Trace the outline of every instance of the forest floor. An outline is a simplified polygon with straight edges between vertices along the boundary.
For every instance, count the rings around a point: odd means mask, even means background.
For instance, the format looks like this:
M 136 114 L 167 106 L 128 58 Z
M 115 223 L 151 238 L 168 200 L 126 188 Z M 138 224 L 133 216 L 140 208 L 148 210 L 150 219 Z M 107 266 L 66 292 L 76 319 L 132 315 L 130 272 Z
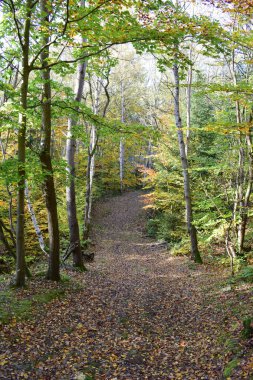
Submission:
M 93 233 L 95 244 L 95 261 L 87 265 L 88 272 L 80 273 L 69 270 L 64 271 L 75 280 L 66 285 L 47 284 L 47 288 L 59 292 L 59 297 L 38 307 L 34 292 L 42 291 L 45 281 L 38 277 L 33 279 L 28 289 L 17 291 L 16 296 L 19 300 L 32 300 L 33 314 L 27 320 L 11 319 L 8 324 L 2 325 L 0 335 L 0 379 L 86 380 L 97 379 L 159 380 L 180 379 L 188 380 L 203 379 L 209 380 L 228 379 L 253 379 L 253 368 L 252 341 L 241 339 L 242 318 L 253 315 L 252 287 L 244 285 L 228 285 L 225 274 L 221 271 L 206 265 L 194 265 L 189 259 L 181 257 L 173 257 L 163 249 L 156 248 L 151 239 L 145 236 L 145 212 L 143 208 L 141 192 L 134 191 L 96 203 Z

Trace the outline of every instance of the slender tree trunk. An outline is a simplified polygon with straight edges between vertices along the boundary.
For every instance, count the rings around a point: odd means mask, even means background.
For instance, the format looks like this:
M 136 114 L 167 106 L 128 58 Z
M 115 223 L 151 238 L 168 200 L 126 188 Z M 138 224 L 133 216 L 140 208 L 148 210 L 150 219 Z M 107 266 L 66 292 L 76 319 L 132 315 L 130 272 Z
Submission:
M 45 247 L 45 245 L 43 235 L 41 230 L 38 224 L 34 209 L 30 198 L 29 190 L 27 182 L 26 181 L 25 191 L 25 195 L 27 203 L 29 213 L 37 236 L 41 250 L 43 251 L 43 253 L 47 254 Z
M 186 156 L 188 156 L 189 150 L 190 137 L 191 127 L 191 106 L 192 86 L 192 82 L 193 70 L 192 65 L 190 65 L 188 71 L 187 81 L 186 96 L 187 102 L 186 100 L 187 105 L 186 116 L 186 127 L 187 125 L 186 134 L 186 145 L 185 143 Z M 192 57 L 192 46 L 190 49 L 190 54 L 189 58 L 191 61 Z
M 5 248 L 9 255 L 13 257 L 16 261 L 16 256 L 13 250 L 13 249 L 9 243 L 8 240 L 5 235 L 4 230 L 5 227 L 3 222 L 0 218 L 0 242 L 1 240 Z
M 49 46 L 42 51 L 41 56 L 42 66 L 46 67 L 42 70 L 43 88 L 43 92 L 42 97 L 43 101 L 42 106 L 42 126 L 43 134 L 42 147 L 40 155 L 40 158 L 44 175 L 43 187 L 45 196 L 48 219 L 49 243 L 49 259 L 47 275 L 47 279 L 54 281 L 60 281 L 60 262 L 59 258 L 60 254 L 60 243 L 58 219 L 56 194 L 54 182 L 53 172 L 50 149 L 51 151 L 51 92 L 50 73 L 50 69 L 46 68 L 48 63 L 49 53 Z M 40 0 L 41 10 L 45 15 L 44 19 L 45 25 L 49 25 L 49 12 L 47 4 L 47 0 Z M 49 36 L 45 35 L 42 42 L 46 45 L 49 41 Z
M 119 159 L 120 165 L 120 189 L 122 193 L 124 189 L 124 141 L 122 137 L 120 139 L 120 155 Z
M 12 231 L 5 226 L 4 222 L 0 219 L 0 242 L 1 240 L 3 244 L 8 253 L 12 256 L 16 263 L 17 258 L 14 250 L 15 244 L 15 238 L 13 241 L 13 236 Z M 25 274 L 27 278 L 31 278 L 32 276 L 28 267 L 26 263 L 25 264 Z M 5 231 L 9 234 L 11 239 L 14 244 L 13 246 L 10 245 L 7 238 L 6 237 L 4 231 Z
M 248 217 L 250 201 L 250 197 L 252 192 L 253 182 L 253 158 L 252 139 L 251 135 L 252 131 L 250 127 L 248 133 L 247 131 L 246 139 L 248 151 L 248 160 L 249 164 L 248 175 L 248 183 L 244 198 L 244 201 L 241 210 L 241 216 L 240 227 L 238 231 L 238 244 L 239 252 L 243 251 L 246 232 L 247 225 L 248 221 Z M 252 112 L 251 112 L 249 120 L 249 121 L 250 126 L 253 120 L 252 113 Z
M 90 131 L 90 142 L 88 150 L 88 158 L 86 180 L 86 193 L 85 200 L 84 221 L 83 240 L 88 240 L 90 234 L 91 222 L 92 200 L 92 194 L 93 180 L 95 172 L 95 156 L 97 149 L 98 138 L 97 133 L 97 128 L 93 125 Z M 93 110 L 94 114 L 99 114 L 100 110 L 100 98 L 102 86 L 103 86 L 105 92 L 106 98 L 106 102 L 102 114 L 104 118 L 108 107 L 110 102 L 110 98 L 108 90 L 109 82 L 109 77 L 108 75 L 106 85 L 102 85 L 102 81 L 97 78 L 96 86 L 95 97 L 93 96 L 92 91 L 92 86 L 90 81 L 90 93 L 92 100 L 93 106 Z
M 91 220 L 92 198 L 92 189 L 93 181 L 95 166 L 95 154 L 97 142 L 96 128 L 93 124 L 90 129 L 90 134 L 89 139 L 90 141 L 88 149 L 88 158 L 86 176 L 86 185 L 85 202 L 84 219 L 83 240 L 86 241 L 88 240 L 90 234 Z M 91 77 L 89 81 L 90 90 L 90 94 L 92 102 L 93 114 L 99 114 L 100 103 L 101 83 L 97 77 L 96 79 L 95 90 L 93 95 Z
M 88 240 L 90 234 L 91 222 L 92 198 L 92 194 L 93 180 L 95 169 L 95 156 L 97 144 L 97 132 L 96 128 L 93 124 L 90 129 L 90 137 L 89 135 L 90 143 L 88 149 L 88 158 L 86 176 L 86 185 L 85 202 L 84 219 L 83 240 L 86 241 Z M 95 90 L 93 95 L 92 83 L 89 79 L 90 94 L 92 102 L 93 113 L 98 115 L 100 110 L 100 98 L 102 86 L 101 81 L 96 77 Z
M 240 254 L 243 250 L 246 229 L 248 217 L 247 218 L 248 210 L 248 206 L 252 185 L 252 150 L 250 130 L 246 140 L 248 147 L 248 151 L 249 173 L 248 184 L 245 195 L 244 194 L 245 170 L 244 172 L 245 156 L 245 149 L 243 146 L 244 142 L 243 141 L 241 132 L 238 140 L 239 144 L 238 169 L 236 184 L 236 189 L 234 205 L 234 223 L 237 227 L 237 243 L 238 251 Z M 237 86 L 237 80 L 235 62 L 235 50 L 233 50 L 232 55 L 232 68 L 231 72 L 234 86 Z M 242 120 L 240 105 L 239 99 L 235 101 L 236 111 L 236 116 L 237 124 L 241 124 Z M 236 217 L 239 213 L 239 222 Z
M 84 225 L 83 240 L 87 240 L 89 237 L 91 224 L 91 220 L 92 198 L 92 192 L 93 180 L 95 168 L 95 153 L 97 145 L 97 142 L 96 127 L 94 126 L 91 127 L 90 136 L 90 145 L 88 149 L 88 159 L 86 177 L 86 187 L 85 204 Z
M 147 156 L 146 163 L 146 167 L 148 168 L 152 168 L 152 143 L 151 138 L 148 143 Z
M 120 139 L 120 144 L 119 149 L 120 153 L 119 155 L 120 173 L 120 189 L 122 193 L 124 189 L 124 160 L 125 152 L 124 139 L 122 136 Z M 125 121 L 125 105 L 124 88 L 124 84 L 122 79 L 121 84 L 121 122 L 124 123 Z
M 178 65 L 174 63 L 173 70 L 175 85 L 174 101 L 175 105 L 175 120 L 177 128 L 178 140 L 181 160 L 184 180 L 184 193 L 186 205 L 186 214 L 187 228 L 191 243 L 191 254 L 192 258 L 195 262 L 202 263 L 202 260 L 198 248 L 197 232 L 195 227 L 193 224 L 193 218 L 192 203 L 190 187 L 190 181 L 188 169 L 188 162 L 185 149 L 185 145 L 183 136 L 182 123 L 180 113 L 180 89 L 179 74 Z
M 26 18 L 24 28 L 24 35 L 22 53 L 23 51 L 22 68 L 21 100 L 21 106 L 22 110 L 19 117 L 18 144 L 18 175 L 19 179 L 18 184 L 17 211 L 16 245 L 16 255 L 17 259 L 16 264 L 16 272 L 15 285 L 22 288 L 25 284 L 25 252 L 24 239 L 25 209 L 25 177 L 26 147 L 26 137 L 27 115 L 26 117 L 28 90 L 29 76 L 30 71 L 29 66 L 29 48 L 30 38 L 31 16 L 31 10 L 32 2 L 31 0 L 27 0 L 26 4 L 27 8 Z
M 73 259 L 73 265 L 77 267 L 84 268 L 81 249 L 80 234 L 78 221 L 77 214 L 76 201 L 75 178 L 75 162 L 76 144 L 76 140 L 73 134 L 73 130 L 76 124 L 76 119 L 71 116 L 68 120 L 68 129 L 66 146 L 66 150 L 67 170 L 69 174 L 69 181 L 66 190 L 67 208 L 68 220 L 70 235 L 70 243 L 72 251 Z M 82 98 L 83 92 L 85 75 L 87 66 L 87 61 L 78 66 L 77 85 L 76 92 L 75 101 L 80 102 Z
M 15 242 L 15 246 L 16 245 L 16 241 L 15 237 L 16 233 L 13 223 L 13 195 L 10 189 L 10 187 L 7 182 L 6 185 L 6 190 L 9 196 L 9 205 L 8 209 L 9 219 L 9 225 L 10 225 L 12 241 Z M 6 160 L 6 152 L 7 148 L 9 131 L 8 132 L 6 145 L 5 148 L 2 140 L 0 137 L 0 143 L 2 151 L 3 159 L 4 163 Z

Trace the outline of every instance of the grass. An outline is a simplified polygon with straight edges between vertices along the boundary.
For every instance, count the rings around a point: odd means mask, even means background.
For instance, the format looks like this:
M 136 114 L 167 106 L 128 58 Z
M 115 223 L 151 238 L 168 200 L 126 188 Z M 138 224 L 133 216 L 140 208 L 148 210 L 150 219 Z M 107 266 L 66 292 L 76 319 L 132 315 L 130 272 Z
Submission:
M 29 317 L 31 308 L 32 308 L 32 301 L 27 299 L 20 301 L 15 297 L 14 292 L 13 290 L 8 290 L 6 291 L 2 291 L 0 294 L 0 323 L 5 324 L 6 324 L 11 321 L 10 320 L 14 318 L 17 319 L 26 319 Z
M 40 310 L 42 305 L 49 303 L 56 299 L 64 297 L 67 290 L 75 291 L 79 291 L 84 287 L 76 281 L 72 281 L 70 277 L 65 273 L 61 273 L 61 280 L 57 287 L 58 288 L 42 288 L 36 289 L 37 283 L 40 277 L 44 277 L 45 273 L 43 266 L 36 273 L 34 278 L 36 283 L 32 283 L 26 288 L 28 292 L 25 291 L 20 297 L 19 289 L 7 287 L 7 282 L 3 290 L 0 291 L 0 325 L 7 324 L 14 320 L 24 320 L 31 319 L 36 311 Z M 33 291 L 32 295 L 28 288 Z
M 4 291 L 0 292 L 0 324 L 8 324 L 12 319 L 21 320 L 30 319 L 33 315 L 34 311 L 42 305 L 49 303 L 55 299 L 63 297 L 65 293 L 65 289 L 51 289 L 44 292 L 36 294 L 29 299 L 18 299 L 16 295 L 15 290 L 9 289 Z
M 229 378 L 231 375 L 233 371 L 237 366 L 239 364 L 239 360 L 236 358 L 232 360 L 231 360 L 224 369 L 224 370 L 223 374 L 225 378 Z
M 65 290 L 63 289 L 53 289 L 44 293 L 40 293 L 34 296 L 32 300 L 35 303 L 40 305 L 48 303 L 54 300 L 54 299 L 58 299 L 63 297 L 65 293 Z

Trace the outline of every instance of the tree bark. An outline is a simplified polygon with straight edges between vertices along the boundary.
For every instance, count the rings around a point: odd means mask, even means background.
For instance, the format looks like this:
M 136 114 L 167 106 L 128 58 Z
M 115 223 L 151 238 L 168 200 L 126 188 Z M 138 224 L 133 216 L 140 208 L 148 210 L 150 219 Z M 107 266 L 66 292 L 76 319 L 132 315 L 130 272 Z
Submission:
M 76 144 L 76 140 L 73 134 L 73 130 L 76 124 L 76 119 L 71 116 L 68 120 L 68 128 L 66 146 L 66 150 L 67 170 L 69 174 L 69 179 L 68 184 L 66 188 L 67 210 L 69 228 L 70 236 L 70 244 L 73 248 L 72 254 L 73 258 L 73 265 L 77 267 L 84 268 L 84 267 L 81 249 L 80 234 L 78 221 L 77 214 L 76 201 L 75 178 L 75 162 Z M 87 66 L 87 61 L 78 66 L 77 83 L 75 101 L 80 102 L 82 98 L 83 92 L 85 75 Z
M 192 88 L 192 84 L 193 70 L 192 65 L 190 65 L 188 71 L 187 79 L 186 98 L 187 107 L 186 114 L 186 128 L 187 126 L 186 133 L 186 141 L 185 146 L 186 156 L 188 156 L 189 150 L 190 137 L 191 127 L 191 104 Z M 192 57 L 192 47 L 191 45 L 190 50 L 189 58 L 191 61 Z
M 191 256 L 194 261 L 198 263 L 202 263 L 202 261 L 198 248 L 197 232 L 195 227 L 193 224 L 193 218 L 192 203 L 190 185 L 190 181 L 188 169 L 189 167 L 187 158 L 186 153 L 184 140 L 183 136 L 182 123 L 180 113 L 180 89 L 179 72 L 178 65 L 175 63 L 173 66 L 173 71 L 175 83 L 174 102 L 174 111 L 178 137 L 179 148 L 184 180 L 184 192 L 186 207 L 186 216 L 187 228 L 191 243 Z
M 43 253 L 47 254 L 45 247 L 45 243 L 44 240 L 43 235 L 39 226 L 37 220 L 35 213 L 30 197 L 29 190 L 27 182 L 26 181 L 25 191 L 25 195 L 27 203 L 29 213 L 37 236 L 39 243 L 41 249 Z
M 16 236 L 16 232 L 14 228 L 13 221 L 13 196 L 12 192 L 8 183 L 6 183 L 6 190 L 9 196 L 9 208 L 8 206 L 9 221 L 11 237 L 14 244 L 15 245 L 16 245 L 16 241 L 15 236 Z M 9 131 L 8 132 L 6 145 L 5 148 L 2 140 L 0 137 L 0 143 L 2 151 L 3 159 L 4 163 L 6 160 L 6 152 L 7 148 Z
M 124 141 L 123 137 L 120 138 L 119 155 L 120 173 L 120 189 L 122 193 L 124 189 L 124 149 L 125 151 Z M 121 122 L 124 123 L 125 121 L 125 104 L 124 89 L 124 85 L 123 80 L 122 78 L 121 85 Z
M 85 204 L 84 227 L 83 236 L 83 240 L 87 240 L 89 237 L 91 224 L 91 220 L 92 198 L 92 192 L 93 180 L 95 168 L 95 153 L 97 145 L 97 138 L 95 125 L 91 127 L 90 136 L 90 144 L 88 150 L 88 159 L 86 177 L 86 187 Z
M 16 256 L 13 250 L 13 247 L 11 247 L 8 241 L 8 240 L 5 235 L 4 230 L 5 227 L 3 222 L 0 218 L 0 242 L 1 240 L 5 248 L 9 255 L 13 257 L 15 260 L 16 262 Z
M 240 131 L 239 140 L 238 138 L 239 146 L 238 167 L 236 183 L 236 191 L 234 203 L 234 223 L 237 228 L 237 244 L 238 252 L 242 253 L 244 246 L 245 237 L 248 220 L 248 213 L 250 197 L 252 189 L 253 173 L 253 166 L 251 128 L 250 128 L 246 135 L 246 141 L 248 153 L 246 157 L 246 150 L 243 145 L 242 133 Z M 235 50 L 233 50 L 232 55 L 232 65 L 231 72 L 234 86 L 237 87 L 237 79 L 235 61 Z M 236 120 L 238 125 L 242 123 L 242 119 L 240 103 L 238 99 L 235 101 L 236 111 Z M 248 176 L 244 170 L 245 160 L 247 156 L 249 165 Z M 236 219 L 238 207 L 239 205 L 239 221 Z M 252 111 L 250 114 L 249 124 L 252 120 Z M 247 180 L 247 185 L 244 194 L 244 186 Z
M 87 241 L 89 237 L 90 233 L 91 223 L 92 199 L 92 194 L 93 180 L 95 172 L 95 156 L 97 147 L 98 139 L 97 130 L 95 126 L 93 125 L 90 130 L 90 142 L 88 150 L 88 159 L 86 177 L 86 191 L 85 200 L 84 221 L 83 240 Z M 106 98 L 106 102 L 101 116 L 105 117 L 106 113 L 108 107 L 110 102 L 110 98 L 108 90 L 109 82 L 109 75 L 107 79 L 105 86 L 103 83 L 98 77 L 96 83 L 95 95 L 93 96 L 92 90 L 92 86 L 91 81 L 89 81 L 90 89 L 90 93 L 92 101 L 94 114 L 99 114 L 100 110 L 100 98 L 102 87 L 102 85 L 105 92 Z
M 248 215 L 249 211 L 250 199 L 252 191 L 253 183 L 253 159 L 252 138 L 251 136 L 252 130 L 250 126 L 248 131 L 246 136 L 246 140 L 248 151 L 248 160 L 249 164 L 248 175 L 247 183 L 248 181 L 247 188 L 245 194 L 244 199 L 241 210 L 241 219 L 238 231 L 238 245 L 239 253 L 243 252 L 247 225 L 248 223 Z M 249 119 L 249 125 L 251 125 L 252 121 L 253 121 L 252 112 L 251 113 Z
M 88 149 L 88 158 L 86 176 L 86 185 L 85 202 L 84 219 L 83 240 L 86 241 L 88 240 L 90 234 L 91 220 L 92 198 L 92 192 L 93 180 L 95 168 L 95 155 L 97 144 L 97 133 L 96 128 L 93 124 L 90 129 L 90 135 L 89 137 L 90 141 Z M 100 80 L 96 76 L 95 90 L 93 95 L 92 82 L 90 77 L 89 83 L 90 89 L 90 94 L 92 102 L 93 114 L 99 114 L 100 106 L 100 97 L 102 85 Z
M 58 219 L 56 194 L 55 189 L 52 164 L 50 151 L 51 149 L 51 92 L 50 73 L 50 69 L 46 68 L 48 62 L 49 54 L 49 47 L 46 47 L 41 54 L 42 65 L 46 69 L 42 69 L 43 91 L 42 97 L 43 101 L 42 106 L 42 130 L 43 136 L 40 158 L 44 175 L 43 187 L 48 217 L 49 245 L 49 259 L 47 275 L 46 274 L 47 279 L 54 281 L 60 281 L 60 243 Z M 47 5 L 47 0 L 40 0 L 41 10 L 45 15 L 44 19 L 45 25 L 49 25 L 49 13 Z M 49 41 L 49 35 L 45 34 L 43 38 L 43 44 L 46 45 Z
M 22 51 L 23 55 L 22 60 L 22 73 L 21 96 L 21 106 L 22 110 L 19 116 L 18 145 L 18 175 L 19 179 L 18 184 L 17 211 L 16 243 L 16 270 L 15 285 L 22 288 L 25 284 L 25 266 L 26 268 L 25 259 L 24 232 L 25 218 L 25 177 L 26 147 L 26 136 L 27 116 L 26 116 L 28 92 L 29 76 L 30 72 L 29 63 L 29 51 L 31 19 L 31 10 L 32 2 L 31 0 L 27 0 L 26 5 L 27 12 L 24 27 L 24 31 Z

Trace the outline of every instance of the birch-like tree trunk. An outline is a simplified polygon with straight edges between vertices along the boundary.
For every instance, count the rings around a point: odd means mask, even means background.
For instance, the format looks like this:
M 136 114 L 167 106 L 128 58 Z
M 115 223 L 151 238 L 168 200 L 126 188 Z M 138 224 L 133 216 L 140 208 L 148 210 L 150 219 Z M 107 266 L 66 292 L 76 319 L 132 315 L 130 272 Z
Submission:
M 95 155 L 97 144 L 97 132 L 96 128 L 93 124 L 90 129 L 90 141 L 88 149 L 88 159 L 86 175 L 86 187 L 85 202 L 84 219 L 83 240 L 86 241 L 88 240 L 90 233 L 91 221 L 92 199 L 92 193 L 93 181 L 95 170 Z M 102 86 L 100 78 L 96 78 L 95 88 L 94 95 L 93 93 L 91 79 L 89 82 L 90 90 L 90 94 L 92 102 L 93 113 L 97 115 L 100 109 L 100 98 Z
M 247 150 L 244 146 L 244 141 L 241 131 L 238 140 L 239 145 L 238 164 L 238 168 L 236 180 L 236 189 L 234 205 L 234 223 L 237 227 L 237 242 L 238 252 L 240 253 L 243 251 L 245 238 L 246 230 L 248 219 L 249 203 L 252 190 L 253 174 L 253 156 L 252 145 L 251 128 L 248 129 L 250 130 L 246 132 L 246 142 Z M 232 55 L 232 65 L 231 72 L 234 86 L 237 87 L 237 80 L 235 58 L 235 50 L 233 50 Z M 242 123 L 242 119 L 240 103 L 238 99 L 235 100 L 236 112 L 236 116 L 237 124 Z M 247 174 L 244 168 L 245 162 L 247 159 L 249 167 Z M 252 111 L 249 118 L 249 125 L 252 121 Z M 237 220 L 237 215 L 239 215 L 239 220 Z
M 248 216 L 249 212 L 250 200 L 253 184 L 253 160 L 252 137 L 252 129 L 250 126 L 249 129 L 246 133 L 247 152 L 249 168 L 248 169 L 247 184 L 247 188 L 246 188 L 244 197 L 240 211 L 240 222 L 238 228 L 238 249 L 240 254 L 243 251 L 247 225 L 248 223 Z M 252 111 L 249 118 L 249 125 L 251 125 L 253 120 Z
M 77 215 L 76 199 L 75 180 L 75 165 L 76 143 L 76 139 L 73 134 L 74 127 L 76 126 L 76 118 L 70 117 L 68 120 L 68 126 L 66 146 L 66 150 L 67 170 L 69 174 L 68 184 L 66 188 L 67 211 L 69 228 L 70 238 L 70 248 L 72 251 L 73 265 L 80 268 L 84 268 L 81 247 L 79 225 Z M 82 98 L 84 86 L 85 74 L 86 74 L 87 62 L 79 64 L 78 68 L 77 77 L 77 81 L 75 101 L 80 103 Z
M 95 154 L 97 143 L 96 128 L 92 125 L 90 132 L 90 144 L 88 150 L 88 159 L 86 175 L 86 187 L 85 204 L 84 223 L 83 240 L 87 241 L 89 237 L 91 224 L 91 220 L 92 200 L 92 192 L 93 182 L 95 167 Z
M 182 122 L 180 114 L 180 87 L 179 72 L 178 65 L 175 63 L 173 66 L 173 71 L 175 84 L 174 99 L 174 109 L 175 119 L 177 130 L 178 140 L 184 181 L 184 192 L 186 208 L 186 217 L 187 227 L 188 233 L 190 237 L 191 247 L 191 257 L 195 262 L 202 263 L 202 260 L 198 248 L 197 232 L 195 227 L 193 223 L 193 215 L 191 194 L 190 185 L 190 180 L 188 168 L 189 168 L 185 147 L 184 139 L 183 135 Z
M 84 222 L 83 239 L 87 241 L 89 237 L 90 233 L 91 223 L 92 201 L 92 194 L 93 182 L 95 171 L 95 156 L 97 149 L 98 139 L 97 128 L 93 125 L 90 130 L 90 142 L 88 150 L 88 160 L 86 176 L 86 194 L 85 199 Z M 106 80 L 106 84 L 104 85 L 101 79 L 97 78 L 96 83 L 95 93 L 93 96 L 91 80 L 89 81 L 90 89 L 90 93 L 92 101 L 94 114 L 98 114 L 101 112 L 100 107 L 100 99 L 102 88 L 103 87 L 106 97 L 106 102 L 103 108 L 102 116 L 105 117 L 110 101 L 110 98 L 108 90 L 109 82 L 109 71 Z
M 185 144 L 186 156 L 188 156 L 189 150 L 190 137 L 191 129 L 191 105 L 192 89 L 192 85 L 193 69 L 191 64 L 188 69 L 187 81 L 186 96 L 186 108 L 187 106 L 186 113 L 186 142 Z M 192 45 L 190 48 L 189 58 L 191 61 L 192 57 Z
M 49 35 L 45 34 L 43 38 L 43 44 L 46 46 L 41 54 L 42 68 L 43 89 L 42 98 L 43 99 L 42 106 L 42 134 L 43 136 L 41 145 L 40 160 L 42 165 L 42 169 L 44 173 L 43 187 L 48 217 L 49 245 L 49 258 L 47 275 L 47 279 L 54 281 L 60 281 L 60 242 L 58 218 L 56 193 L 55 188 L 52 164 L 51 155 L 51 137 L 52 129 L 51 122 L 52 124 L 51 115 L 51 94 L 50 69 L 47 68 L 49 55 Z M 49 12 L 47 0 L 40 0 L 41 11 L 45 15 L 43 20 L 45 25 L 49 25 Z
M 41 250 L 47 255 L 46 249 L 45 248 L 45 244 L 42 232 L 37 221 L 37 220 L 33 206 L 32 202 L 31 202 L 29 190 L 27 182 L 26 181 L 25 190 L 25 195 L 27 203 L 29 213 L 37 236 Z

